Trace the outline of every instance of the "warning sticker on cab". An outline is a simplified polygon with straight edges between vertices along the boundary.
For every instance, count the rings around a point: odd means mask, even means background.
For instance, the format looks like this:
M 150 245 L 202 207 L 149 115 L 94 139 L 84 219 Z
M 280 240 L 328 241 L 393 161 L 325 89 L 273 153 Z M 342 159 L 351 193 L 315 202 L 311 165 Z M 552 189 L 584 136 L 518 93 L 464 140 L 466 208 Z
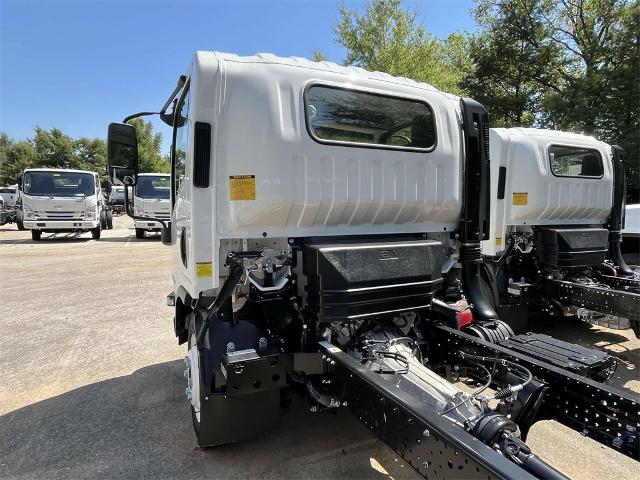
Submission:
M 502 237 L 496 237 L 495 240 L 495 245 L 497 246 L 501 246 L 502 244 Z
M 256 184 L 255 175 L 238 175 L 229 177 L 229 198 L 231 201 L 256 200 Z
M 198 278 L 211 278 L 213 275 L 213 271 L 212 262 L 196 262 L 196 273 Z
M 514 205 L 526 206 L 528 203 L 528 192 L 520 192 L 518 193 L 513 193 L 512 202 L 513 206 Z

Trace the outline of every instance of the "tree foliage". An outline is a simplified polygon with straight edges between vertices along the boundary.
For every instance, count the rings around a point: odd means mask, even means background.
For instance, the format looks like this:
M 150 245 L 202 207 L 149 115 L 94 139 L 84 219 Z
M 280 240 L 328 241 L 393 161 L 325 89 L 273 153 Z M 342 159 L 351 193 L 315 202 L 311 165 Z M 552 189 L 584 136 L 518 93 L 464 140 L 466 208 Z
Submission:
M 162 141 L 162 134 L 159 132 L 154 132 L 153 125 L 149 122 L 145 122 L 140 117 L 129 122 L 136 128 L 138 144 L 139 164 L 139 170 L 141 173 L 146 172 L 153 172 L 166 173 L 170 172 L 170 163 L 167 157 L 163 157 L 161 153 Z
M 464 79 L 470 94 L 485 104 L 489 111 L 494 125 L 539 126 L 586 133 L 606 142 L 623 146 L 627 152 L 626 169 L 630 200 L 638 200 L 640 151 L 640 91 L 638 84 L 640 70 L 640 7 L 638 1 L 614 0 L 480 0 L 474 14 L 482 30 L 470 40 L 474 69 Z
M 0 185 L 17 183 L 23 171 L 27 168 L 68 168 L 95 171 L 106 181 L 107 150 L 106 143 L 104 139 L 82 137 L 74 139 L 56 128 L 47 131 L 36 126 L 33 137 L 17 141 L 12 139 L 4 133 L 0 133 Z M 131 121 L 137 131 L 140 161 L 140 172 L 160 172 L 165 173 L 170 171 L 169 159 L 161 154 L 162 136 L 160 132 L 154 132 L 152 124 L 141 119 Z
M 358 66 L 373 71 L 382 71 L 395 76 L 402 76 L 429 83 L 440 89 L 453 93 L 462 94 L 461 81 L 465 70 L 471 67 L 466 37 L 462 34 L 454 33 L 442 41 L 429 33 L 419 24 L 418 13 L 406 10 L 402 7 L 401 0 L 374 0 L 366 6 L 364 13 L 341 6 L 339 12 L 339 18 L 336 28 L 337 42 L 347 50 L 345 64 Z M 313 52 L 316 59 L 325 59 L 321 52 Z

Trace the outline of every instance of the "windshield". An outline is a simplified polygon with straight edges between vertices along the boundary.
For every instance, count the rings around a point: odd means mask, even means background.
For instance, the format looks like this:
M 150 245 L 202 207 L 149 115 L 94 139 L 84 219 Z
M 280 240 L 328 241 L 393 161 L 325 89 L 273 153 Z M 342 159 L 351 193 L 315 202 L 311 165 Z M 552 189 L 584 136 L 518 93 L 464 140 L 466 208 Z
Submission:
M 138 176 L 137 183 L 135 189 L 135 195 L 140 198 L 145 198 L 170 199 L 170 178 L 167 174 L 163 176 Z
M 91 196 L 95 194 L 95 188 L 94 175 L 90 173 L 73 172 L 63 171 L 29 171 L 24 173 L 24 193 L 29 195 L 42 196 L 77 197 Z

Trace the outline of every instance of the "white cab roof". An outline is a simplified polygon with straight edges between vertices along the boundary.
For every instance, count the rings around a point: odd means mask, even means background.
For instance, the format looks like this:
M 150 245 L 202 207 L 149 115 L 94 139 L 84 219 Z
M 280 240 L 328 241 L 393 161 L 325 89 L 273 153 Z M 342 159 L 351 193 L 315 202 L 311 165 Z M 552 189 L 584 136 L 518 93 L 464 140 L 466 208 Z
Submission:
M 226 62 L 281 65 L 340 74 L 360 80 L 375 80 L 398 85 L 402 85 L 433 92 L 438 92 L 447 97 L 453 100 L 459 100 L 458 96 L 441 91 L 432 85 L 423 82 L 419 82 L 405 77 L 401 77 L 393 76 L 387 73 L 375 71 L 372 72 L 356 66 L 345 66 L 327 61 L 316 62 L 300 57 L 281 57 L 268 53 L 260 53 L 250 56 L 241 56 L 234 54 L 215 51 L 213 52 L 196 52 L 199 53 L 213 53 L 218 60 Z
M 562 141 L 582 144 L 586 144 L 602 146 L 607 146 L 609 145 L 591 136 L 577 133 L 547 129 L 514 127 L 516 128 L 491 128 L 497 133 L 514 137 L 520 136 L 525 137 L 530 137 L 547 142 Z

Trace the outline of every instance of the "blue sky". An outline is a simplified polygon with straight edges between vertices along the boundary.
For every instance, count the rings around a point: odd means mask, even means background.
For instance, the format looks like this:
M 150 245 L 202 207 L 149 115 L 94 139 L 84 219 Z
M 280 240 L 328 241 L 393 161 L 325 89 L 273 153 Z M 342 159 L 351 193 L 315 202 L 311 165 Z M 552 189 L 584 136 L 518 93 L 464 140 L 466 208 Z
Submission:
M 64 1 L 0 0 L 0 130 L 17 139 L 31 136 L 36 125 L 46 129 L 57 127 L 72 136 L 105 137 L 108 124 L 134 112 L 159 108 L 175 85 L 178 75 L 185 70 L 194 52 L 199 49 L 216 50 L 248 55 L 258 52 L 268 52 L 283 56 L 311 57 L 313 49 L 321 49 L 332 61 L 341 62 L 345 53 L 335 42 L 334 26 L 338 15 L 338 2 L 334 0 L 304 1 L 160 1 L 156 0 Z M 459 30 L 473 31 L 476 27 L 468 11 L 474 4 L 469 0 L 423 0 L 404 3 L 410 8 L 420 10 L 422 20 L 428 31 L 440 37 Z M 363 3 L 346 1 L 348 8 L 362 8 Z M 167 138 L 168 129 L 162 129 L 160 122 L 154 122 Z

